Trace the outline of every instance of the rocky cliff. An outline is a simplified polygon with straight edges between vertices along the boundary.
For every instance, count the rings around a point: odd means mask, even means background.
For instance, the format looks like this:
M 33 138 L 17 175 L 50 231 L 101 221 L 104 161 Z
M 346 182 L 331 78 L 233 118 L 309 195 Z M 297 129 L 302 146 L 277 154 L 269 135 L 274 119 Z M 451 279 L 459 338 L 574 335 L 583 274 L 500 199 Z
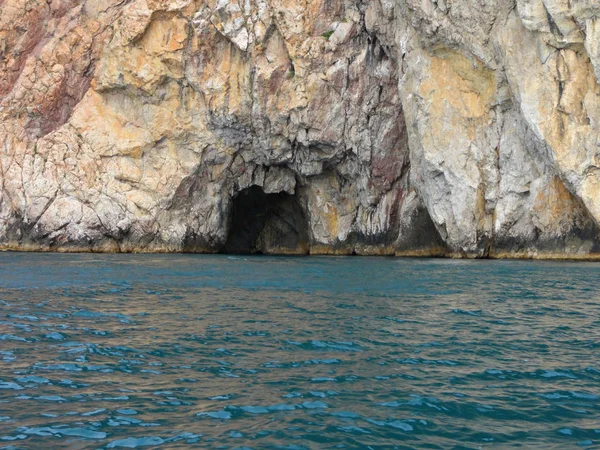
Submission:
M 0 0 L 0 246 L 5 249 L 40 250 L 245 252 L 489 256 L 589 258 L 600 255 L 600 1 L 591 0 Z

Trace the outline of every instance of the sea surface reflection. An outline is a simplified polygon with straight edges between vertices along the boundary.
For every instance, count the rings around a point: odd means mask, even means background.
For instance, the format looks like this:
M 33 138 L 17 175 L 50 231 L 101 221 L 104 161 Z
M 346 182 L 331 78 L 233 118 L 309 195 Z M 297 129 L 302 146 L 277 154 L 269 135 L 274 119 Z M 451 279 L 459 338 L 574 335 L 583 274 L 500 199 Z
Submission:
M 508 261 L 466 261 L 382 258 L 197 256 L 193 255 L 76 255 L 0 253 L 0 448 L 253 448 L 257 449 L 352 448 L 492 448 L 522 445 L 528 448 L 596 447 L 600 442 L 600 297 L 599 264 Z

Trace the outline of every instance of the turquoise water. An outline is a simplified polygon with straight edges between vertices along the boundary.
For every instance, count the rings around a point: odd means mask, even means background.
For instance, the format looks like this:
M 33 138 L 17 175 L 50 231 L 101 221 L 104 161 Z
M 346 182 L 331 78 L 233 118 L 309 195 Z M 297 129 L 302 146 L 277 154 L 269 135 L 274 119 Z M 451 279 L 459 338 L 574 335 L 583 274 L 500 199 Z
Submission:
M 174 255 L 76 255 L 0 253 L 0 448 L 252 448 L 256 449 L 419 448 L 599 448 L 600 434 L 600 265 L 589 263 L 572 263 L 313 257 L 295 258 Z

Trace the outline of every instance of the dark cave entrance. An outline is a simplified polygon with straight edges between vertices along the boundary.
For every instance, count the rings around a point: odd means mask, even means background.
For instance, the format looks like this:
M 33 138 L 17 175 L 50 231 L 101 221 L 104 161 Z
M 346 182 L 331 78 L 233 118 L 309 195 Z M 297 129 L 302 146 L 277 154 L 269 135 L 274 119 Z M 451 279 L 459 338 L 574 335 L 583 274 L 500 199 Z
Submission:
M 308 226 L 303 210 L 296 195 L 291 195 L 283 192 L 274 194 L 266 194 L 261 187 L 253 186 L 239 192 L 233 201 L 228 237 L 224 249 L 225 253 L 248 254 L 308 254 Z

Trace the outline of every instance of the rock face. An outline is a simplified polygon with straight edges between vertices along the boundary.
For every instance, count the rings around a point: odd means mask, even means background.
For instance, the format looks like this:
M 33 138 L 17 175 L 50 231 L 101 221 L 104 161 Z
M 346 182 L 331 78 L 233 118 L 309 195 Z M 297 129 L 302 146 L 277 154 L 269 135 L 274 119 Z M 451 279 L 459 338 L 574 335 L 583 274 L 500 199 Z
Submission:
M 0 247 L 6 249 L 78 251 L 157 251 L 303 253 L 597 258 L 600 254 L 600 2 L 594 0 L 119 0 L 0 0 Z

